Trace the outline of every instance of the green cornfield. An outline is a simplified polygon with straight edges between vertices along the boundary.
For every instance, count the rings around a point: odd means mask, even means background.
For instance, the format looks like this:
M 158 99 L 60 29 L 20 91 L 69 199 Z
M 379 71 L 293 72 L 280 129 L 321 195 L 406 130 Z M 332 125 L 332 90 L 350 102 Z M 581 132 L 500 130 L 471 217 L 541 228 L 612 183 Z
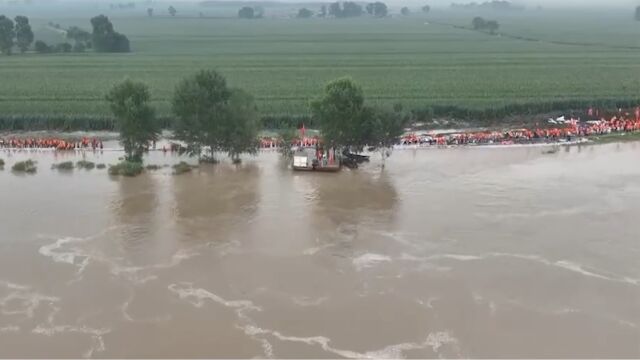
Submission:
M 308 116 L 308 102 L 320 94 L 325 83 L 333 78 L 350 76 L 363 86 L 368 103 L 391 107 L 399 103 L 407 111 L 415 109 L 458 109 L 456 114 L 499 114 L 501 109 L 510 108 L 533 113 L 551 109 L 553 103 L 580 106 L 640 99 L 640 24 L 625 12 L 571 14 L 546 11 L 487 15 L 500 21 L 500 31 L 526 40 L 505 36 L 493 36 L 459 28 L 469 24 L 475 13 L 457 13 L 441 10 L 431 14 L 406 17 L 341 19 L 316 19 L 268 18 L 257 20 L 187 16 L 149 18 L 141 14 L 108 13 L 118 31 L 131 38 L 131 54 L 98 54 L 94 53 L 41 55 L 33 53 L 0 57 L 0 120 L 6 122 L 46 118 L 55 127 L 74 127 L 73 121 L 102 122 L 97 127 L 111 128 L 109 108 L 103 96 L 113 84 L 127 77 L 147 83 L 152 91 L 153 104 L 161 117 L 171 117 L 171 97 L 178 80 L 200 69 L 209 68 L 222 71 L 231 86 L 243 88 L 254 95 L 262 116 L 298 118 Z M 63 36 L 46 25 L 51 20 L 66 27 L 74 25 L 89 29 L 88 15 L 61 16 L 51 19 L 43 15 L 31 19 L 37 38 L 63 41 Z

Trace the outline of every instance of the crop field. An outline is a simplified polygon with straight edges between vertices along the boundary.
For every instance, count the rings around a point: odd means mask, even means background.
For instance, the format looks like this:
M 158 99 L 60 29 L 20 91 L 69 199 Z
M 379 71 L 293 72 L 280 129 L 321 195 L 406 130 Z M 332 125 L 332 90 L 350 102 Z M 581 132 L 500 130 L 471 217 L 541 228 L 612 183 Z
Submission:
M 119 32 L 126 34 L 131 41 L 132 54 L 29 54 L 0 57 L 0 115 L 109 115 L 104 95 L 113 84 L 127 77 L 145 82 L 151 87 L 153 103 L 161 115 L 170 115 L 170 100 L 175 86 L 180 79 L 200 69 L 211 68 L 221 71 L 232 86 L 243 88 L 254 95 L 261 113 L 272 115 L 298 115 L 307 113 L 309 100 L 319 95 L 325 82 L 337 77 L 350 76 L 363 86 L 367 101 L 385 106 L 401 103 L 405 109 L 422 108 L 433 105 L 454 105 L 475 108 L 497 107 L 515 103 L 532 103 L 562 100 L 640 98 L 640 22 L 634 22 L 631 13 L 591 14 L 555 14 L 548 11 L 482 15 L 499 20 L 503 33 L 542 40 L 526 41 L 504 36 L 493 36 L 452 26 L 447 24 L 468 25 L 475 14 L 471 12 L 455 13 L 442 10 L 426 16 L 420 14 L 407 17 L 342 19 L 316 19 L 268 18 L 256 20 L 187 16 L 149 18 L 140 14 L 124 15 L 106 12 Z M 89 15 L 50 18 L 40 15 L 30 18 L 37 37 L 52 43 L 63 41 L 63 35 L 46 25 L 51 20 L 65 27 L 75 25 L 89 29 Z M 555 42 L 581 42 L 580 46 Z

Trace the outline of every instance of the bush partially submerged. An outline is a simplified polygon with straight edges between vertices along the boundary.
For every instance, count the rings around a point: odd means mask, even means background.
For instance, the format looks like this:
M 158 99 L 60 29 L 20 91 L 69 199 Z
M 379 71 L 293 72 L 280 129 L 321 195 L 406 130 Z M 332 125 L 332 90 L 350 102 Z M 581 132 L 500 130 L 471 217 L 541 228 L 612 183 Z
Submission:
M 74 165 L 72 161 L 66 161 L 68 162 L 64 162 L 52 165 L 52 169 L 62 170 L 69 171 L 74 169 Z
M 175 174 L 177 175 L 186 173 L 192 171 L 193 166 L 192 166 L 187 163 L 183 161 L 180 162 L 180 163 L 173 165 L 174 173 Z
M 218 164 L 219 162 L 220 161 L 215 158 L 210 156 L 204 156 L 199 159 L 199 163 L 202 164 Z
M 77 162 L 76 165 L 79 169 L 92 170 L 94 167 L 95 169 L 95 163 L 91 162 L 92 161 L 81 160 Z
M 12 170 L 15 172 L 34 173 L 37 171 L 36 162 L 32 160 L 28 159 L 30 160 L 22 161 L 18 162 L 13 165 Z
M 0 169 L 4 168 L 5 162 L 4 160 L 0 158 Z
M 105 169 L 106 167 L 106 165 L 102 163 L 98 164 L 96 166 L 97 169 Z
M 110 165 L 108 171 L 110 175 L 115 175 L 130 176 L 130 177 L 139 175 L 145 170 L 142 164 L 138 162 L 123 161 L 115 165 Z
M 146 170 L 153 171 L 159 170 L 161 167 L 162 166 L 151 164 L 146 166 Z

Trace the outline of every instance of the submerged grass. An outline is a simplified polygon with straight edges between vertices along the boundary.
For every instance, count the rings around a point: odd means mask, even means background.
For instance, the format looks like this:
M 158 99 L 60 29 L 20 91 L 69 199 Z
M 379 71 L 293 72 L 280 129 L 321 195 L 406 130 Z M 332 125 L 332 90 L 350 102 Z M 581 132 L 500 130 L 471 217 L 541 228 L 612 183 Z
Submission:
M 95 168 L 95 163 L 90 161 L 82 160 L 81 160 L 77 162 L 76 165 L 79 169 L 91 170 Z
M 194 166 L 191 165 L 183 161 L 180 162 L 180 163 L 173 165 L 174 173 L 176 175 L 185 174 L 183 173 L 191 172 Z
M 141 163 L 128 161 L 123 161 L 114 165 L 110 165 L 108 171 L 109 175 L 118 176 L 126 176 L 131 177 L 136 176 L 140 174 L 144 171 L 144 167 Z
M 106 167 L 106 165 L 102 163 L 98 164 L 96 166 L 97 169 L 105 169 Z
M 36 162 L 30 159 L 29 160 L 23 161 L 18 162 L 13 165 L 12 170 L 13 171 L 19 173 L 35 173 L 37 170 Z
M 60 170 L 65 171 L 70 171 L 74 169 L 74 164 L 72 161 L 68 161 L 66 162 L 62 162 L 57 164 L 53 164 L 52 167 L 52 169 Z
M 617 142 L 636 141 L 640 141 L 640 132 L 632 132 L 628 133 L 613 133 L 605 135 L 597 136 L 590 139 L 597 144 L 603 144 Z

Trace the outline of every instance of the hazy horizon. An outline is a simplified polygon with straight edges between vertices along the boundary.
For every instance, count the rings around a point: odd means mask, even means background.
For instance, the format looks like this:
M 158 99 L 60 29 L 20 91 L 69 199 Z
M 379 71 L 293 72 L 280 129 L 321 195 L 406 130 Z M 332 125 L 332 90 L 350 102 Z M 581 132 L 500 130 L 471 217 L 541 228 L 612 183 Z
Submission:
M 609 8 L 632 7 L 640 5 L 640 0 L 614 0 L 605 2 L 594 0 L 512 0 L 511 3 L 532 7 L 540 6 L 557 8 L 561 7 L 582 8 L 586 9 L 591 8 Z M 481 3 L 487 0 L 387 0 L 386 3 L 390 5 L 401 5 L 422 4 L 426 3 L 436 7 L 447 7 L 452 3 L 469 3 L 474 2 Z M 115 1 L 103 0 L 32 0 L 34 5 L 55 4 L 93 4 L 125 2 L 130 2 L 130 0 Z M 288 3 L 332 2 L 329 0 L 325 1 L 319 0 L 267 0 L 263 1 L 237 0 L 238 2 L 271 3 L 275 2 Z M 196 4 L 206 0 L 160 0 L 162 1 L 145 0 L 141 1 L 132 1 L 138 3 L 154 3 L 158 4 L 171 3 L 189 3 Z M 16 0 L 0 0 L 0 5 L 6 5 L 10 4 L 15 5 Z M 229 2 L 234 0 L 207 0 L 213 2 Z M 366 2 L 366 0 L 358 0 L 358 2 Z

